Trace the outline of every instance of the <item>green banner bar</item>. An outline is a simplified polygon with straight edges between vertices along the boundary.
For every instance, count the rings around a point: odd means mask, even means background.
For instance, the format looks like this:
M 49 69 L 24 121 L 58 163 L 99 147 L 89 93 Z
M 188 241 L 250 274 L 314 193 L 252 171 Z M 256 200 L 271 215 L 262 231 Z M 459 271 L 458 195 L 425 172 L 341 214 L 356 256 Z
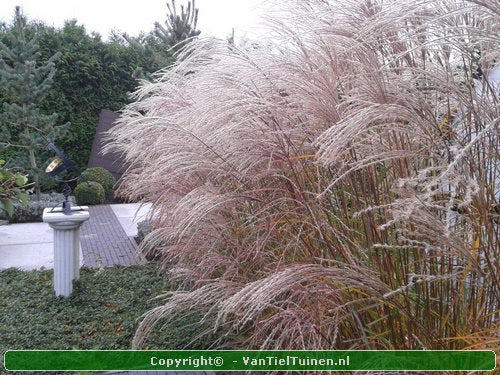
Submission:
M 154 351 L 127 351 L 111 350 L 99 351 L 61 350 L 48 351 L 8 350 L 4 356 L 4 366 L 9 371 L 95 371 L 128 370 L 227 370 L 279 371 L 284 370 L 332 370 L 336 371 L 377 370 L 436 370 L 494 370 L 496 360 L 494 351 L 290 351 L 248 351 L 230 350 L 194 351 L 190 350 Z

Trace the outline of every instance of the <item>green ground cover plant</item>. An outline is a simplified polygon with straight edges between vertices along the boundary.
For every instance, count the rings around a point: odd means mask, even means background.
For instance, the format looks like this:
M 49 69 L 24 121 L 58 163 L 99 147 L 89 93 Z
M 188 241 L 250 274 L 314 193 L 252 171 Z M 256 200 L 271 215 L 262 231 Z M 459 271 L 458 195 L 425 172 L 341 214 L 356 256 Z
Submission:
M 138 324 L 138 318 L 157 303 L 152 298 L 173 288 L 173 284 L 167 285 L 155 266 L 114 267 L 103 269 L 82 268 L 80 281 L 76 283 L 73 295 L 69 299 L 55 298 L 52 287 L 53 270 L 31 271 L 27 272 L 14 269 L 0 270 L 0 340 L 0 352 L 11 349 L 130 349 L 132 338 Z M 199 321 L 200 317 L 187 314 L 177 325 L 160 332 L 147 343 L 150 349 L 181 349 L 188 345 L 194 348 L 205 348 L 210 346 L 215 337 L 208 341 L 200 341 L 196 339 L 202 327 L 191 323 Z

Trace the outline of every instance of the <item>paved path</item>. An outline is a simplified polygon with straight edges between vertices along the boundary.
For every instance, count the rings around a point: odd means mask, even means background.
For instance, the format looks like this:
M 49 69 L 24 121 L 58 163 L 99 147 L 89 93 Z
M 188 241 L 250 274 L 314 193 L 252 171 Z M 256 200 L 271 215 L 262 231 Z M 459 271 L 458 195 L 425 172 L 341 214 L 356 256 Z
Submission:
M 116 265 L 128 266 L 140 263 L 136 250 L 136 245 L 134 239 L 129 237 L 123 228 L 113 210 L 109 205 L 100 205 L 96 206 L 89 206 L 90 219 L 81 226 L 80 233 L 81 250 L 83 255 L 83 264 L 88 267 L 108 267 Z

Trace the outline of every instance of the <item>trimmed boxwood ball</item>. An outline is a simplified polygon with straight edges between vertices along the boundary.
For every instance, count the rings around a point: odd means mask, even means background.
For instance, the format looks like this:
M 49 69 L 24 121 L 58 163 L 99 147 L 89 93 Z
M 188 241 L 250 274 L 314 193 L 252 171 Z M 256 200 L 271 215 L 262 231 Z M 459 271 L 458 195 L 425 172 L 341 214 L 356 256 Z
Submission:
M 77 186 L 74 192 L 77 204 L 82 205 L 93 205 L 102 204 L 105 199 L 105 191 L 103 187 L 100 183 L 93 181 L 86 181 L 77 185 Z
M 111 197 L 116 180 L 110 172 L 104 168 L 100 167 L 92 167 L 85 170 L 82 174 L 82 181 L 92 181 L 101 184 L 104 189 L 105 193 L 105 197 L 107 198 Z

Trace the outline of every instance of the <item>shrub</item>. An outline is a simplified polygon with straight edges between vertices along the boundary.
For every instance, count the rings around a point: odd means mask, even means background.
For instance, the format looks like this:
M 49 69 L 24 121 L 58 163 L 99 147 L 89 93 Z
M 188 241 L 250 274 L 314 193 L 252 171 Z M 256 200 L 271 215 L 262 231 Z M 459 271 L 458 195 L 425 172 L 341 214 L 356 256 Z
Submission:
M 41 191 L 45 193 L 50 193 L 55 191 L 58 189 L 59 183 L 52 177 L 44 173 L 43 173 L 39 175 L 39 182 Z
M 27 205 L 27 194 L 25 190 L 28 179 L 25 175 L 13 172 L 4 167 L 5 161 L 0 159 L 0 213 L 5 212 L 8 216 L 12 216 L 14 210 L 13 205 L 17 202 Z
M 500 61 L 500 8 L 485 1 L 313 1 L 292 2 L 294 15 L 276 24 L 283 39 L 270 46 L 253 44 L 246 49 L 212 41 L 197 41 L 184 51 L 171 69 L 163 71 L 154 82 L 144 83 L 112 131 L 114 147 L 123 152 L 130 166 L 124 178 L 123 193 L 153 202 L 156 229 L 144 242 L 161 250 L 163 264 L 174 265 L 170 274 L 183 280 L 192 290 L 172 294 L 165 304 L 147 313 L 133 341 L 136 348 L 162 319 L 170 319 L 178 312 L 192 309 L 218 315 L 217 323 L 238 334 L 236 346 L 266 349 L 498 349 L 498 324 L 493 317 L 498 313 L 498 230 L 494 208 L 499 198 L 498 82 L 491 78 Z
M 116 180 L 110 172 L 104 168 L 100 167 L 92 167 L 85 170 L 82 174 L 82 181 L 91 181 L 99 183 L 104 189 L 105 197 L 108 198 L 112 196 L 113 188 L 116 182 Z
M 74 192 L 77 204 L 82 205 L 95 205 L 102 204 L 105 199 L 105 191 L 103 187 L 100 183 L 93 181 L 86 181 L 78 184 Z
M 6 215 L 6 213 L 0 210 L 0 219 L 7 220 L 12 223 L 42 222 L 43 209 L 50 208 L 62 203 L 64 200 L 63 194 L 53 192 L 49 194 L 43 192 L 38 200 L 34 194 L 28 195 L 27 204 L 20 202 L 13 203 L 13 211 L 11 216 Z

